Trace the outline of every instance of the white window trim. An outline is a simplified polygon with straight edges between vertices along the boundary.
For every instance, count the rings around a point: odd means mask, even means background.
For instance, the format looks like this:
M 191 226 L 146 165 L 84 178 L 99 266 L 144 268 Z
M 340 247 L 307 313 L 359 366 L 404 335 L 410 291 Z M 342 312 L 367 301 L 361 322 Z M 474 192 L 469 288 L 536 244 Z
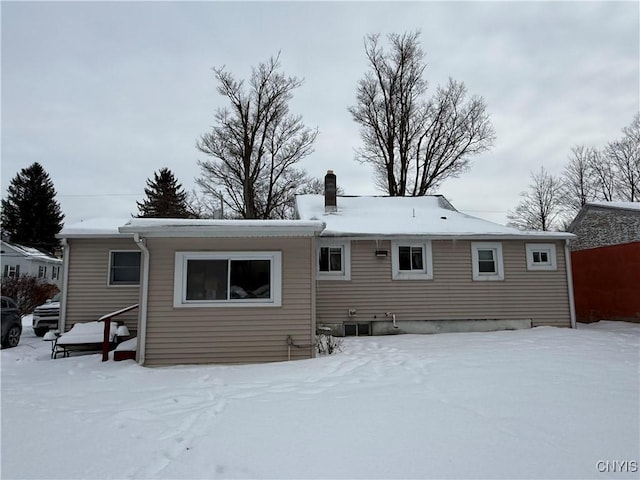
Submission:
M 391 242 L 392 254 L 392 280 L 429 280 L 433 279 L 433 270 L 432 249 L 430 240 L 420 242 L 410 241 L 394 240 Z M 399 246 L 414 247 L 421 247 L 423 252 L 423 270 L 401 271 L 399 267 Z
M 350 240 L 324 239 L 318 239 L 316 251 L 316 278 L 319 280 L 351 280 Z M 321 272 L 319 267 L 320 255 L 320 251 L 321 247 L 340 248 L 342 249 L 342 271 L 325 272 Z
M 556 249 L 554 244 L 533 243 L 533 244 L 528 243 L 526 246 L 527 270 L 535 271 L 536 270 L 557 270 Z M 533 252 L 546 252 L 549 257 L 549 263 L 545 264 L 536 264 L 533 260 Z
M 275 251 L 263 251 L 239 252 L 176 252 L 175 256 L 174 277 L 174 293 L 173 306 L 177 308 L 210 307 L 218 308 L 241 307 L 280 307 L 282 303 L 282 253 Z M 214 300 L 186 300 L 187 260 L 269 260 L 271 264 L 270 288 L 272 297 L 268 299 L 252 299 L 248 301 L 244 299 Z
M 473 281 L 499 281 L 504 280 L 504 270 L 502 244 L 499 242 L 471 242 L 472 258 Z M 478 250 L 487 250 L 489 249 L 494 250 L 497 258 L 495 258 L 497 272 L 493 273 L 481 273 L 479 270 L 479 259 Z
M 112 255 L 115 253 L 137 253 L 141 254 L 141 250 L 110 250 L 108 256 L 107 279 L 107 286 L 110 288 L 139 288 L 140 286 L 142 274 L 142 264 L 140 267 L 140 276 L 139 280 L 137 284 L 112 284 L 111 281 Z

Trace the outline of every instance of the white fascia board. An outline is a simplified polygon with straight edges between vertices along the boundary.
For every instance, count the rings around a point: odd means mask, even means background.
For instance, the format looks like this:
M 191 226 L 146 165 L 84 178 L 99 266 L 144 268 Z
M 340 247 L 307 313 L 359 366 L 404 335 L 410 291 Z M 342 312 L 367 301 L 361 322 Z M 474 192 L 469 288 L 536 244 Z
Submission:
M 89 231 L 85 232 L 77 231 L 72 232 L 68 233 L 63 232 L 55 235 L 56 238 L 61 239 L 78 239 L 85 238 L 83 239 L 96 238 L 133 238 L 135 234 L 131 233 L 98 233 Z
M 118 230 L 123 233 L 137 233 L 146 237 L 179 238 L 196 238 L 265 237 L 307 237 L 316 236 L 324 227 L 323 222 L 315 222 L 299 221 L 282 224 L 272 224 L 262 223 L 253 225 L 245 222 L 235 221 L 220 221 L 205 225 L 139 225 L 125 225 Z
M 420 238 L 432 240 L 537 240 L 545 240 L 549 241 L 560 240 L 570 240 L 576 238 L 576 235 L 565 232 L 529 232 L 521 234 L 505 234 L 501 233 L 491 234 L 465 233 L 455 234 L 406 233 L 375 235 L 377 234 L 361 234 L 330 232 L 324 232 L 320 233 L 320 238 L 345 238 L 357 240 L 388 240 L 412 238 Z

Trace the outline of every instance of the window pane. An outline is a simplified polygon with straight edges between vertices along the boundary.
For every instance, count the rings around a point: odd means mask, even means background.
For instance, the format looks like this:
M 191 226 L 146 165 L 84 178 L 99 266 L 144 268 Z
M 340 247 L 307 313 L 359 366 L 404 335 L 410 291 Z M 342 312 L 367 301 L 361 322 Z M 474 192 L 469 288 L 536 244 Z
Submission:
M 422 248 L 420 247 L 412 247 L 412 269 L 417 270 L 423 270 L 423 259 Z
M 127 284 L 132 285 L 139 284 L 140 278 L 140 264 L 141 252 L 112 252 L 111 261 L 111 276 L 110 278 L 111 284 Z
M 541 260 L 540 256 L 540 252 L 533 252 L 533 262 L 535 263 L 539 263 Z
M 478 268 L 480 273 L 496 273 L 496 268 L 494 258 L 494 250 L 478 250 L 478 260 L 479 258 Z
M 342 271 L 342 253 L 341 248 L 330 248 L 329 266 L 331 271 L 338 271 L 336 272 Z
M 270 284 L 271 278 L 271 264 L 270 260 L 230 260 L 231 267 L 230 279 L 231 283 L 230 290 L 230 298 L 234 299 L 243 298 L 271 298 L 271 288 Z
M 411 247 L 399 246 L 398 249 L 399 266 L 399 270 L 403 270 L 410 271 L 411 269 Z
M 478 253 L 478 257 L 480 261 L 493 261 L 493 250 L 479 250 Z
M 187 260 L 187 285 L 186 300 L 227 300 L 227 282 L 228 260 Z
M 319 270 L 323 272 L 328 272 L 329 270 L 329 248 L 325 247 L 321 247 L 320 250 L 319 266 Z
M 540 258 L 540 262 L 543 263 L 548 263 L 549 261 L 548 257 L 548 253 L 546 252 L 539 252 Z

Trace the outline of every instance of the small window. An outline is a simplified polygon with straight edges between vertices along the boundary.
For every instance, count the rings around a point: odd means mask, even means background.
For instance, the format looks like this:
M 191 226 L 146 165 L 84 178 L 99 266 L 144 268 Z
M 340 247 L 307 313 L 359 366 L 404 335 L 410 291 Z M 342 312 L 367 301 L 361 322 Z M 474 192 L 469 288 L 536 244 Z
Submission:
M 342 247 L 320 247 L 319 266 L 319 272 L 341 272 L 344 270 L 342 261 L 343 257 L 342 252 Z
M 371 335 L 371 326 L 369 322 L 364 323 L 346 323 L 343 325 L 344 329 L 344 336 L 367 336 Z
M 349 241 L 319 240 L 317 251 L 317 279 L 350 280 L 350 245 Z
M 20 273 L 20 266 L 18 265 L 12 266 L 14 265 L 5 265 L 4 268 L 3 275 L 6 279 L 7 278 L 19 277 Z
M 110 254 L 109 285 L 114 286 L 138 286 L 140 282 L 140 273 L 141 251 L 112 251 Z
M 487 242 L 472 242 L 472 260 L 473 280 L 479 281 L 486 280 L 504 280 L 502 249 L 501 243 Z
M 555 244 L 526 244 L 527 268 L 529 270 L 557 270 Z
M 52 277 L 50 278 L 54 279 L 54 280 L 59 278 L 59 275 L 60 267 L 56 266 L 53 266 L 52 269 Z
M 39 266 L 38 269 L 38 278 L 46 278 L 47 271 L 47 267 L 45 266 Z
M 176 253 L 174 287 L 174 306 L 229 306 L 238 304 L 246 306 L 253 305 L 279 306 L 281 302 L 281 252 L 226 252 L 214 253 L 180 252 Z
M 418 243 L 407 242 L 403 241 L 392 241 L 392 279 L 397 280 L 422 279 L 433 279 L 431 245 L 430 241 Z

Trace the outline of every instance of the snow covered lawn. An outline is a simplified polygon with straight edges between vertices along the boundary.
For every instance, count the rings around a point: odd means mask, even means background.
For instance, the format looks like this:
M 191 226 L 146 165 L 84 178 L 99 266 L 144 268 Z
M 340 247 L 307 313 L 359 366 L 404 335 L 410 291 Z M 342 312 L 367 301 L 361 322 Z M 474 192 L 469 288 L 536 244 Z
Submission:
M 132 361 L 101 363 L 99 354 L 49 360 L 50 346 L 26 327 L 19 347 L 2 351 L 2 478 L 90 479 L 100 478 L 637 478 L 640 446 L 639 349 L 640 325 L 605 322 L 575 330 L 546 328 L 508 332 L 347 338 L 341 353 L 312 360 L 262 365 L 230 366 L 188 366 L 152 369 L 140 367 Z

